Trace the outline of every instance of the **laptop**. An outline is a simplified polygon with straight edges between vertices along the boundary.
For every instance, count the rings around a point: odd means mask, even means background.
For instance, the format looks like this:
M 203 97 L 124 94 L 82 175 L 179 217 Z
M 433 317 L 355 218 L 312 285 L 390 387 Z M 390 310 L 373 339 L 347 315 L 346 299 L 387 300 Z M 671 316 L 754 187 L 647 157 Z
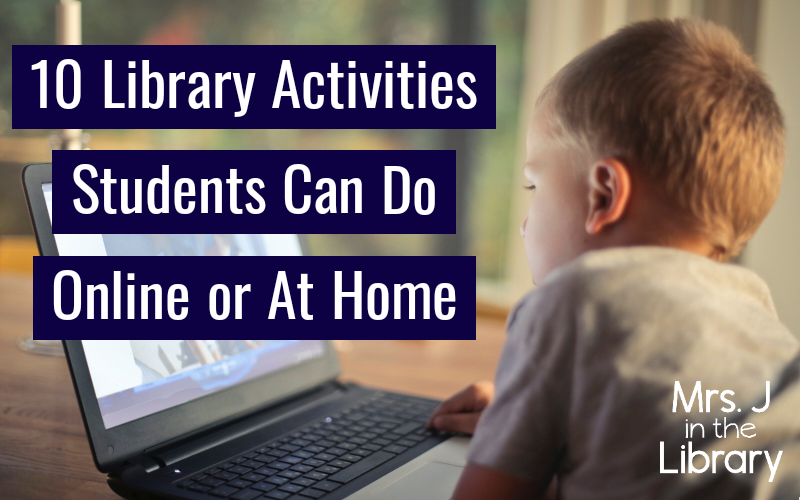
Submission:
M 362 500 L 449 499 L 465 464 L 468 438 L 426 431 L 424 424 L 439 401 L 337 381 L 340 370 L 336 352 L 330 341 L 316 340 L 64 340 L 65 352 L 97 469 L 106 474 L 109 486 L 124 498 L 138 499 L 327 500 Z M 307 249 L 302 235 L 52 235 L 52 164 L 31 164 L 23 170 L 23 184 L 40 253 L 46 256 L 69 255 L 304 255 Z

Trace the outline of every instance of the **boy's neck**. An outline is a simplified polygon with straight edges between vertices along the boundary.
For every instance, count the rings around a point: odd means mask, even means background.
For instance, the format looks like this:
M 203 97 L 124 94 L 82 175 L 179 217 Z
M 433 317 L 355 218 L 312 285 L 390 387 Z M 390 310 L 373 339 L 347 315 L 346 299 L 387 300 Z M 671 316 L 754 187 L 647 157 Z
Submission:
M 688 239 L 668 246 L 678 249 L 690 252 L 718 261 L 723 261 L 723 253 L 720 249 L 704 239 L 701 240 L 697 239 Z

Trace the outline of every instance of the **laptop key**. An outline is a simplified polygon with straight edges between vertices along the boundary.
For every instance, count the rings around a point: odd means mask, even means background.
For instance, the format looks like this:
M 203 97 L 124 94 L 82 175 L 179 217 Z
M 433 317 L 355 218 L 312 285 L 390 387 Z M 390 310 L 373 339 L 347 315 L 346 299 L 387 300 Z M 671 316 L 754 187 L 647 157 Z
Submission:
M 364 457 L 368 456 L 372 454 L 372 451 L 367 450 L 363 449 L 356 449 L 358 450 L 354 450 L 351 452 L 353 455 L 357 455 L 363 457 Z
M 316 447 L 320 449 L 318 451 L 304 450 L 297 451 L 292 454 L 296 456 L 300 457 L 304 459 L 312 457 L 315 453 L 318 453 L 324 450 L 324 448 L 318 447 Z
M 252 485 L 252 482 L 240 479 L 234 479 L 236 480 L 229 481 L 226 485 L 231 486 L 237 488 L 246 488 Z
M 239 475 L 248 473 L 252 471 L 252 468 L 248 467 L 238 466 L 239 465 L 227 469 L 227 472 L 233 473 Z M 258 467 L 260 467 L 260 464 L 258 464 Z
M 240 480 L 241 479 L 242 479 L 253 482 L 259 482 L 264 479 L 265 479 L 265 476 L 261 475 L 254 472 L 252 472 L 241 476 Z
M 245 489 L 247 490 L 242 490 L 230 496 L 231 500 L 252 500 L 262 495 L 262 492 L 254 489 Z
M 299 485 L 293 484 L 287 484 L 279 488 L 280 490 L 285 491 L 292 493 L 297 493 L 303 490 L 304 488 L 305 487 Z
M 322 481 L 314 485 L 314 488 L 326 491 L 326 492 L 330 492 L 334 490 L 340 486 L 340 484 L 331 481 Z
M 338 456 L 326 453 L 322 453 L 315 455 L 314 458 L 319 460 L 326 461 L 326 462 L 332 460 L 336 459 L 337 457 Z
M 302 463 L 309 466 L 316 467 L 321 466 L 325 464 L 325 461 L 316 459 L 315 458 L 311 458 L 304 461 Z
M 290 470 L 297 471 L 303 473 L 309 472 L 309 471 L 313 470 L 313 467 L 303 464 L 298 464 L 290 468 Z
M 208 477 L 198 482 L 201 484 L 211 487 L 216 487 L 221 485 L 225 483 L 225 480 L 216 478 L 214 477 Z
M 328 467 L 329 466 L 336 468 L 342 468 L 349 467 L 352 463 L 337 459 L 328 463 Z
M 321 446 L 314 444 L 316 445 L 311 445 L 306 447 L 303 451 L 309 452 L 312 453 L 318 453 L 324 451 L 325 448 Z
M 356 462 L 361 461 L 362 457 L 356 455 L 350 454 L 348 454 L 341 457 L 340 458 L 345 461 L 352 462 Z
M 260 468 L 255 470 L 254 472 L 266 476 L 271 476 L 277 473 L 278 471 L 277 469 L 266 467 L 262 467 Z
M 258 461 L 252 460 L 248 460 L 239 464 L 239 467 L 246 467 L 252 469 L 256 469 L 262 466 L 262 463 Z
M 299 477 L 303 474 L 302 473 L 295 471 L 290 470 L 286 470 L 279 473 L 278 476 L 285 477 L 290 479 L 294 479 Z
M 269 498 L 277 500 L 283 500 L 291 496 L 291 493 L 286 492 L 278 490 L 274 490 L 266 494 L 266 497 Z
M 270 464 L 270 467 L 273 468 L 277 469 L 282 470 L 289 468 L 292 464 L 287 463 L 283 462 L 275 462 Z
M 422 425 L 417 422 L 409 422 L 394 429 L 393 432 L 397 434 L 404 435 L 410 433 Z
M 371 451 L 377 451 L 381 449 L 381 446 L 374 444 L 369 443 L 362 446 L 362 448 Z
M 397 454 L 405 452 L 408 448 L 404 446 L 396 445 L 387 446 L 384 450 L 393 453 L 397 453 Z
M 227 497 L 240 490 L 226 485 L 225 485 L 216 488 L 207 492 L 209 494 L 220 497 Z
M 206 492 L 211 489 L 211 487 L 200 484 L 193 484 L 186 488 L 192 491 L 202 492 Z
M 413 441 L 407 439 L 403 439 L 398 441 L 395 444 L 408 447 L 412 447 L 416 445 L 417 443 Z
M 396 456 L 395 454 L 383 451 L 378 451 L 347 468 L 329 477 L 330 480 L 342 483 L 346 483 L 354 479 L 375 468 Z
M 264 481 L 266 482 L 278 485 L 282 485 L 290 481 L 288 480 L 290 479 L 283 477 L 277 476 L 273 476 L 269 478 Z
M 337 447 L 334 447 L 326 449 L 324 453 L 333 455 L 338 456 L 345 454 L 348 450 Z
M 311 472 L 305 475 L 305 477 L 316 480 L 323 480 L 328 478 L 328 476 L 329 475 L 318 472 L 314 471 L 316 472 Z
M 290 453 L 298 450 L 302 447 L 296 445 L 290 444 L 285 444 L 281 446 L 278 449 L 290 452 Z
M 290 456 L 280 459 L 284 462 L 292 464 L 296 464 L 301 462 L 305 459 L 300 457 L 294 456 Z
M 343 442 L 338 444 L 337 447 L 346 450 L 352 450 L 358 448 L 359 445 L 354 443 L 347 442 Z
M 278 459 L 275 457 L 270 455 L 262 454 L 252 460 L 264 463 L 270 463 Z
M 226 481 L 234 479 L 239 476 L 238 475 L 225 471 L 224 471 L 214 475 L 214 477 L 225 480 Z
M 336 444 L 337 443 L 328 439 L 323 439 L 325 440 L 320 440 L 315 443 L 316 445 L 324 447 L 328 447 L 335 446 Z
M 316 499 L 320 498 L 326 494 L 326 492 L 324 491 L 319 490 L 311 488 L 305 490 L 300 493 L 301 495 L 315 499 Z
M 385 422 L 394 424 L 399 425 L 404 423 L 404 420 L 396 418 L 389 416 L 379 415 L 381 416 L 376 416 L 372 419 L 377 420 L 381 422 Z
M 254 484 L 251 488 L 264 492 L 268 492 L 278 487 L 277 486 L 277 485 L 271 483 L 263 482 L 259 482 L 261 483 Z
M 291 482 L 294 484 L 296 484 L 301 486 L 308 487 L 313 485 L 317 483 L 316 481 L 309 478 L 301 477 Z

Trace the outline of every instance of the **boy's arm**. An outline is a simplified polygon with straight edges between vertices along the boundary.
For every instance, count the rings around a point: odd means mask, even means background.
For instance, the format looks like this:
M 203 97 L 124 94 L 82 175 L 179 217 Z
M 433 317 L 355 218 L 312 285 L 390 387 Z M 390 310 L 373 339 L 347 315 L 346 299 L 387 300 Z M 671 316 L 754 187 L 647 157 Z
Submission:
M 548 294 L 529 295 L 514 311 L 509 321 L 507 338 L 498 365 L 493 401 L 482 411 L 470 448 L 467 466 L 458 484 L 454 500 L 487 498 L 507 500 L 522 498 L 543 499 L 566 455 L 575 350 L 576 327 L 573 300 L 549 286 Z

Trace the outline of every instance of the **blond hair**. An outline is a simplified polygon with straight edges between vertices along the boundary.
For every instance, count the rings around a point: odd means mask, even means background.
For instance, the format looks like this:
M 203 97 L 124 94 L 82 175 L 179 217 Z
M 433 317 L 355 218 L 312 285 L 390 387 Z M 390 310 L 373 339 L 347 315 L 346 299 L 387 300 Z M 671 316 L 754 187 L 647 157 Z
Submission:
M 725 260 L 738 254 L 766 216 L 777 198 L 782 176 L 784 156 L 784 126 L 781 111 L 763 75 L 730 31 L 709 22 L 682 20 L 653 20 L 629 25 L 585 51 L 560 70 L 538 98 L 551 104 L 556 133 L 583 146 L 595 158 L 616 157 L 661 187 L 663 197 L 691 219 L 715 247 L 720 258 Z

